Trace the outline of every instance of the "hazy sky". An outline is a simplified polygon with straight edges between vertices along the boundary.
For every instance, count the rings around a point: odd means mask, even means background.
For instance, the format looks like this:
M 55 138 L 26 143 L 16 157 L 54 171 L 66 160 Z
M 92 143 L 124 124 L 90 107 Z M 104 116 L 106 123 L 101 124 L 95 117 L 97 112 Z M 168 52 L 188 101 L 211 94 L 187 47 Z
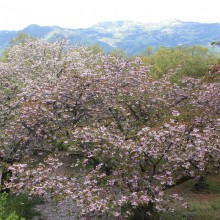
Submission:
M 154 22 L 169 19 L 177 19 L 185 21 L 193 21 L 209 23 L 220 23 L 220 0 L 137 0 L 3 0 L 0 4 L 0 30 L 19 30 L 31 24 L 37 24 L 43 26 L 48 26 L 57 25 L 63 27 L 71 28 L 88 27 L 102 21 L 129 20 L 144 22 Z

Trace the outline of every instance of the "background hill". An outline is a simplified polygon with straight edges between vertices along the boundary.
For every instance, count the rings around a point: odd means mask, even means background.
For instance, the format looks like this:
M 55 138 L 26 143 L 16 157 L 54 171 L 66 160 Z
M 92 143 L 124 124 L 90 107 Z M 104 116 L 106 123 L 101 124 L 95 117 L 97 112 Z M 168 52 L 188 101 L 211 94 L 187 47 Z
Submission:
M 115 48 L 118 49 L 123 49 L 124 52 L 130 55 L 140 53 L 149 46 L 156 48 L 160 46 L 170 47 L 181 46 L 202 45 L 200 46 L 210 47 L 210 42 L 220 40 L 220 24 L 216 23 L 210 23 L 184 22 L 177 20 L 171 20 L 158 23 L 141 23 L 130 21 L 123 21 L 105 22 L 99 23 L 89 28 L 73 29 L 62 28 L 57 26 L 47 26 L 43 27 L 33 24 L 19 31 L 0 31 L 0 51 L 6 48 L 10 39 L 16 36 L 17 32 L 24 32 L 33 36 L 43 38 L 49 40 L 54 38 L 57 36 L 66 37 L 70 39 L 71 43 L 79 43 L 91 45 L 98 44 L 107 51 L 110 51 Z

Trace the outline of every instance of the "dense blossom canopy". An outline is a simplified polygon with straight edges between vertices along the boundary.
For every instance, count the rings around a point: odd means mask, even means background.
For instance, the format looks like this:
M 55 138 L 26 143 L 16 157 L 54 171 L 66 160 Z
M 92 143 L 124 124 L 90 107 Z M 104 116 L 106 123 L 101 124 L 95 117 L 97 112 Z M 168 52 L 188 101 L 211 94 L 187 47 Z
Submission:
M 12 175 L 10 182 L 6 183 L 7 187 L 13 188 L 20 192 L 28 190 L 30 194 L 42 194 L 49 192 L 65 196 L 70 196 L 75 199 L 82 214 L 85 218 L 100 214 L 118 217 L 129 216 L 135 208 L 140 206 L 153 207 L 159 211 L 165 210 L 171 207 L 168 201 L 179 198 L 176 194 L 167 196 L 166 190 L 190 179 L 204 177 L 210 172 L 219 171 L 220 159 L 219 135 L 220 131 L 220 85 L 218 80 L 183 78 L 180 84 L 174 84 L 169 81 L 169 76 L 175 74 L 175 70 L 155 82 L 149 75 L 150 68 L 143 65 L 139 58 L 126 58 L 100 53 L 94 54 L 85 46 L 79 46 L 69 47 L 66 41 L 62 41 L 50 43 L 40 40 L 29 39 L 25 44 L 12 47 L 6 61 L 0 63 L 0 121 L 1 131 L 0 156 L 4 161 L 14 161 L 10 168 Z M 69 165 L 64 158 L 74 158 L 73 163 Z

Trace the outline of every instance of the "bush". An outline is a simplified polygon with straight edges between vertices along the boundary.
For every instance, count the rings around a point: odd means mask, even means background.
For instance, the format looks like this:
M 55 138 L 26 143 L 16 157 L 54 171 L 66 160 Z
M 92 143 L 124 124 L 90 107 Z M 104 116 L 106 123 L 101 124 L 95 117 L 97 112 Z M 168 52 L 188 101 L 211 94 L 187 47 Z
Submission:
M 35 205 L 39 204 L 42 201 L 37 198 L 30 199 L 27 194 L 13 195 L 15 194 L 8 194 L 5 192 L 0 195 L 0 220 L 18 220 L 31 219 L 35 216 L 37 216 L 40 214 L 33 209 Z
M 3 192 L 0 196 L 0 220 L 26 220 L 23 218 L 19 218 L 19 216 L 15 213 L 17 212 L 13 212 L 9 211 L 8 213 L 7 206 L 8 194 L 4 192 L 4 194 Z

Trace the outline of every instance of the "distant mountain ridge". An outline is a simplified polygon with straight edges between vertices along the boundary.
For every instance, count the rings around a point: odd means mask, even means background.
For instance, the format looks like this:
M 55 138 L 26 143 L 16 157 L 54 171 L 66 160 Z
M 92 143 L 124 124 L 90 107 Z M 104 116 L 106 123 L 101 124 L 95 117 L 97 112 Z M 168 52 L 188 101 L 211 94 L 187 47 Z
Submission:
M 56 26 L 40 26 L 33 24 L 20 31 L 36 37 L 39 37 L 48 40 L 58 36 L 69 38 L 71 43 L 78 43 L 91 45 L 98 44 L 107 51 L 110 51 L 115 48 L 120 49 L 131 55 L 140 53 L 149 46 L 156 47 L 163 46 L 167 47 L 199 45 L 207 47 L 210 47 L 210 42 L 220 40 L 220 23 L 209 23 L 187 22 L 176 20 L 170 20 L 156 23 L 144 23 L 129 21 L 116 21 L 102 22 L 88 28 L 73 29 L 63 28 Z M 19 31 L 5 31 L 0 31 L 0 51 L 6 48 L 10 39 L 16 36 Z

